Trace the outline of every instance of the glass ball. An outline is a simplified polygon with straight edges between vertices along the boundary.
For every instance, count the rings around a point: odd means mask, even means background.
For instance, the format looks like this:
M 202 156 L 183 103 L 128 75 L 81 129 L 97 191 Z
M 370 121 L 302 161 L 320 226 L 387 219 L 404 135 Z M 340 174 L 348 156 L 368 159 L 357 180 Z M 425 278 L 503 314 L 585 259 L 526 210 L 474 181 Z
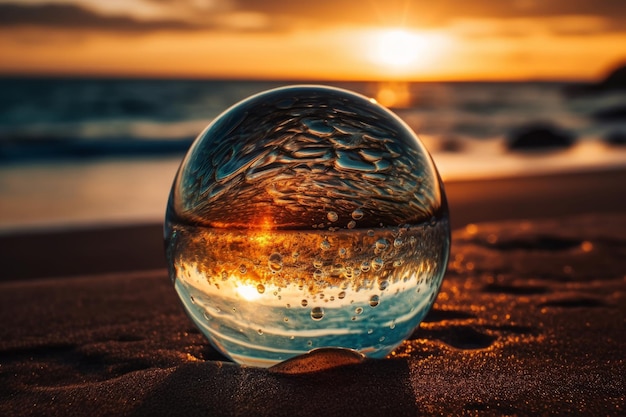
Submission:
M 446 268 L 450 242 L 448 210 L 442 183 L 430 156 L 413 131 L 402 120 L 373 100 L 345 90 L 320 86 L 291 86 L 263 92 L 238 103 L 217 117 L 196 139 L 181 164 L 170 193 L 165 222 L 166 251 L 171 279 L 188 315 L 216 349 L 240 364 L 267 367 L 318 348 L 349 348 L 373 358 L 383 358 L 413 333 L 434 302 Z

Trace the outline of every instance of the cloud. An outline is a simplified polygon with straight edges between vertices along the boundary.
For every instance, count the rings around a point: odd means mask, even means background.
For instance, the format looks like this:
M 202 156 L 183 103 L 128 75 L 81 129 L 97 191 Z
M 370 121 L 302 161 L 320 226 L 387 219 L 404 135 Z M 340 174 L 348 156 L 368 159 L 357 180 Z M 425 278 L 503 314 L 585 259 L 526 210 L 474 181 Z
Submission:
M 237 0 L 237 7 L 245 10 L 260 11 L 276 16 L 290 17 L 293 21 L 304 20 L 315 20 L 317 25 L 350 24 L 387 25 L 403 25 L 419 27 L 429 27 L 444 26 L 458 19 L 500 19 L 541 18 L 567 16 L 586 16 L 604 20 L 607 30 L 626 30 L 626 8 L 623 0 L 514 0 L 510 1 L 472 0 L 461 1 L 457 0 L 418 1 L 402 0 L 372 1 L 350 0 L 318 0 L 309 2 L 288 0 Z
M 575 37 L 599 35 L 614 32 L 623 31 L 622 27 L 615 26 L 611 27 L 609 22 L 604 18 L 593 16 L 585 16 L 568 15 L 564 16 L 510 18 L 506 19 L 486 18 L 472 18 L 458 19 L 450 23 L 447 27 L 448 31 L 466 39 L 507 38 L 511 40 L 532 37 L 541 37 L 547 35 L 559 37 Z
M 115 14 L 105 13 L 75 4 L 42 4 L 20 5 L 12 3 L 0 3 L 0 29 L 32 27 L 50 29 L 110 32 L 132 34 L 148 33 L 167 30 L 180 32 L 189 31 L 255 32 L 274 32 L 283 31 L 289 27 L 286 22 L 262 12 L 228 7 L 199 7 L 192 4 L 168 4 L 169 0 L 150 0 L 162 3 L 162 14 L 153 13 L 151 18 L 139 18 L 137 14 L 131 15 L 132 2 L 129 0 L 129 14 Z
M 626 31 L 626 8 L 623 0 L 562 0 L 558 1 L 526 0 L 497 1 L 489 0 L 440 0 L 427 2 L 404 0 L 369 1 L 355 0 L 322 0 L 310 1 L 278 0 L 127 0 L 128 14 L 108 14 L 75 4 L 67 3 L 50 4 L 40 3 L 34 4 L 0 3 L 0 28 L 32 26 L 70 30 L 74 29 L 130 33 L 143 33 L 163 30 L 178 31 L 190 31 L 203 30 L 245 32 L 273 32 L 305 28 L 312 29 L 335 26 L 405 26 L 425 29 L 454 26 L 459 20 L 480 22 L 486 20 L 499 20 L 504 24 L 522 19 L 534 19 L 539 24 L 555 19 L 568 18 L 565 24 L 556 25 L 548 24 L 545 29 L 553 34 L 565 36 L 615 31 Z M 151 14 L 152 18 L 139 18 L 139 14 L 129 14 L 141 4 L 150 4 L 158 13 Z M 515 26 L 514 30 L 503 30 L 510 36 L 524 36 L 524 28 Z
M 25 5 L 11 4 L 0 4 L 0 28 L 31 26 L 65 29 L 84 29 L 104 31 L 139 32 L 161 30 L 190 30 L 200 28 L 197 24 L 188 21 L 169 19 L 147 20 L 141 20 L 133 17 L 120 15 L 102 15 L 77 5 L 60 4 Z

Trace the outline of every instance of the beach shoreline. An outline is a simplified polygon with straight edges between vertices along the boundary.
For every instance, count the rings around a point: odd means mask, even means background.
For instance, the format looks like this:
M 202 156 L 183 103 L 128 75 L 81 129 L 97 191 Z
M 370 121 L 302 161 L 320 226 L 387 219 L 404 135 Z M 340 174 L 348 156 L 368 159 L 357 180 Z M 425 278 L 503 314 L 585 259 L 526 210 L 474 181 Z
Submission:
M 162 222 L 154 221 L 90 224 L 44 228 L 29 228 L 6 230 L 0 233 L 0 265 L 3 271 L 1 280 L 6 280 L 158 269 L 166 267 L 163 246 Z M 525 220 L 595 213 L 622 213 L 626 204 L 626 196 L 623 192 L 623 186 L 626 182 L 626 169 L 604 169 L 593 171 L 558 173 L 532 176 L 450 181 L 444 182 L 449 205 L 452 229 L 460 229 L 470 223 L 504 220 Z

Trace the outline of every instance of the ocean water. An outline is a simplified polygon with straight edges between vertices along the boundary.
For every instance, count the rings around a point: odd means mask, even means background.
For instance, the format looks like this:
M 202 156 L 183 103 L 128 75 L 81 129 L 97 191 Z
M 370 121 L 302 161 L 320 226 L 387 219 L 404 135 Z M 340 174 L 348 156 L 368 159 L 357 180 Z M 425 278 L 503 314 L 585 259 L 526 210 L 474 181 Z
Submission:
M 107 222 L 115 223 L 162 220 L 170 187 L 181 159 L 195 137 L 220 113 L 243 98 L 268 89 L 291 84 L 286 82 L 111 79 L 6 79 L 0 79 L 0 230 L 76 225 Z M 563 94 L 564 84 L 556 82 L 484 83 L 391 83 L 345 82 L 327 84 L 362 93 L 390 107 L 415 131 L 431 153 L 444 181 L 508 175 L 532 175 L 538 173 L 626 166 L 626 147 L 609 144 L 608 137 L 626 134 L 626 119 L 618 113 L 626 104 L 626 91 L 573 97 Z M 517 152 L 509 150 L 507 143 L 514 130 L 538 122 L 547 122 L 567 132 L 575 139 L 574 145 L 562 149 L 538 152 Z M 617 108 L 618 116 L 605 117 Z

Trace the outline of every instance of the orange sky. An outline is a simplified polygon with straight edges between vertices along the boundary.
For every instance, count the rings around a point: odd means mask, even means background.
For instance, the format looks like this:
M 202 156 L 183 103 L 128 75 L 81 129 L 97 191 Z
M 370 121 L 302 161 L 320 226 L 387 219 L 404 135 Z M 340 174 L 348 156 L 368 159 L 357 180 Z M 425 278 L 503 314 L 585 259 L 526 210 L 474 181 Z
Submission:
M 626 57 L 626 3 L 622 0 L 439 0 L 435 1 L 381 0 L 319 0 L 310 2 L 290 0 L 48 0 L 0 0 L 0 74 L 32 74 L 134 76 L 353 80 L 526 79 L 596 79 Z

